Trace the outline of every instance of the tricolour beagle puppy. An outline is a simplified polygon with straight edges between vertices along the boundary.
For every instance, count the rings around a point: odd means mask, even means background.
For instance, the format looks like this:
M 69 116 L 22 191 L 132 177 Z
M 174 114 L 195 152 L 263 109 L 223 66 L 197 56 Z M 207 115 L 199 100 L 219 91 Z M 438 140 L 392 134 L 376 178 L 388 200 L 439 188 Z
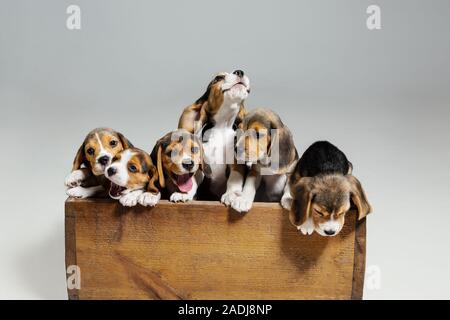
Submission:
M 170 201 L 175 202 L 184 202 L 193 200 L 196 195 L 198 187 L 202 183 L 204 176 L 202 171 L 203 155 L 203 149 L 199 138 L 186 130 L 182 129 L 178 129 L 165 135 L 165 136 L 158 140 L 152 151 L 151 156 L 153 161 L 157 166 L 159 188 L 165 190 Z
M 237 151 L 237 162 L 234 166 L 239 167 L 236 171 L 242 174 L 229 182 L 229 190 L 235 193 L 230 204 L 232 208 L 239 212 L 246 212 L 250 210 L 256 195 L 257 201 L 281 201 L 283 206 L 292 201 L 287 181 L 298 160 L 298 154 L 294 144 L 292 135 L 288 127 L 284 125 L 279 116 L 271 110 L 259 108 L 251 111 L 246 115 L 238 131 L 236 147 Z M 249 171 L 244 178 L 244 165 Z
M 185 108 L 180 118 L 178 128 L 182 128 L 187 130 L 192 133 L 201 131 L 205 161 L 205 170 L 207 178 L 206 184 L 211 197 L 219 199 L 225 193 L 228 173 L 234 161 L 234 147 L 235 131 L 245 115 L 244 100 L 247 98 L 250 91 L 250 84 L 249 79 L 240 69 L 230 73 L 225 72 L 217 74 L 209 84 L 205 93 L 193 104 Z
M 311 234 L 315 231 L 323 236 L 334 236 L 340 232 L 345 222 L 345 216 L 353 204 L 356 208 L 358 213 L 358 219 L 362 219 L 372 210 L 360 182 L 352 174 L 352 166 L 343 152 L 329 142 L 321 141 L 313 144 L 305 151 L 298 163 L 290 180 L 291 190 L 294 200 L 289 214 L 290 222 L 304 234 Z
M 69 188 L 66 192 L 68 196 L 76 198 L 85 198 L 100 194 L 104 192 L 109 184 L 104 177 L 105 170 L 110 164 L 114 156 L 123 150 L 134 146 L 120 133 L 108 128 L 98 128 L 91 131 L 86 137 L 79 149 L 75 157 L 71 174 L 65 179 L 65 185 Z
M 113 199 L 118 199 L 121 204 L 125 206 L 134 206 L 138 203 L 144 206 L 155 206 L 160 199 L 161 195 L 155 184 L 158 177 L 157 171 L 149 155 L 145 152 L 136 148 L 130 148 L 118 153 L 113 159 L 112 163 L 107 167 L 105 175 L 111 182 L 109 194 Z

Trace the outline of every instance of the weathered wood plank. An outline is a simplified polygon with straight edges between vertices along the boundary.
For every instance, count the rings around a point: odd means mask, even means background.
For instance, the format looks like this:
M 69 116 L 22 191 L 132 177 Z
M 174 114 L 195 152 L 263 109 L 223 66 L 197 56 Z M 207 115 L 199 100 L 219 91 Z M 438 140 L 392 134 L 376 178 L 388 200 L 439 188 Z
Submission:
M 217 202 L 198 201 L 186 204 L 173 204 L 163 200 L 156 208 L 125 208 L 116 202 L 106 199 L 70 200 L 66 201 L 66 264 L 76 263 L 81 268 L 81 289 L 69 291 L 69 298 L 92 299 L 346 299 L 362 297 L 362 281 L 364 273 L 365 239 L 365 223 L 360 224 L 356 233 L 356 214 L 349 214 L 342 232 L 337 237 L 303 236 L 289 223 L 286 212 L 276 203 L 256 203 L 251 211 L 244 215 L 238 214 Z

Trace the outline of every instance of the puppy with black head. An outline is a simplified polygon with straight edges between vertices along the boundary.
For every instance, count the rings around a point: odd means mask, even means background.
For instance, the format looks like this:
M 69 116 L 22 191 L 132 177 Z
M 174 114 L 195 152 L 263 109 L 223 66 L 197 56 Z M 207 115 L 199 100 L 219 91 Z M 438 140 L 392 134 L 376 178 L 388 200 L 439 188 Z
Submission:
M 167 134 L 158 140 L 152 151 L 151 156 L 157 167 L 159 189 L 164 190 L 169 200 L 173 202 L 184 202 L 191 201 L 195 198 L 198 188 L 203 181 L 204 175 L 202 171 L 203 159 L 203 151 L 201 142 L 198 137 L 184 129 L 179 129 Z
M 239 179 L 229 180 L 229 190 L 235 193 L 234 197 L 228 197 L 224 203 L 230 202 L 231 207 L 240 213 L 249 211 L 256 197 L 257 201 L 280 202 L 285 206 L 292 201 L 287 182 L 289 174 L 293 171 L 298 159 L 298 154 L 289 128 L 283 123 L 278 115 L 271 110 L 259 108 L 251 111 L 246 115 L 238 131 L 236 147 L 237 151 L 237 164 L 240 168 L 235 171 L 244 172 L 244 165 L 248 171 L 244 180 L 243 174 Z
M 323 236 L 335 236 L 341 231 L 345 221 L 345 216 L 352 206 L 356 207 L 359 219 L 365 218 L 372 210 L 361 184 L 352 174 L 352 166 L 343 152 L 329 142 L 319 141 L 310 146 L 301 157 L 290 179 L 291 192 L 294 200 L 289 214 L 290 222 L 304 234 L 311 235 L 314 231 Z
M 107 167 L 105 175 L 111 182 L 109 193 L 110 197 L 118 200 L 124 206 L 132 207 L 139 203 L 144 206 L 155 206 L 159 201 L 161 196 L 159 191 L 155 184 L 158 178 L 157 171 L 150 157 L 145 151 L 135 148 L 129 148 L 117 154 L 113 159 L 112 163 Z
M 231 166 L 234 161 L 234 146 L 235 132 L 238 126 L 245 116 L 245 112 L 244 102 L 250 92 L 250 83 L 249 79 L 242 70 L 236 70 L 230 73 L 224 72 L 217 74 L 209 84 L 205 93 L 193 104 L 185 108 L 179 120 L 178 128 L 185 129 L 191 133 L 202 132 L 202 140 L 206 167 L 204 169 L 207 177 L 205 185 L 209 199 L 220 199 L 226 191 L 227 185 L 227 179 L 229 175 L 234 175 L 233 170 Z
M 76 198 L 85 198 L 103 194 L 109 185 L 104 176 L 105 170 L 110 164 L 113 157 L 123 150 L 133 146 L 131 142 L 120 133 L 110 128 L 98 128 L 93 130 L 88 134 L 79 148 L 74 160 L 71 174 L 65 179 L 65 184 L 68 189 L 66 192 L 68 196 Z

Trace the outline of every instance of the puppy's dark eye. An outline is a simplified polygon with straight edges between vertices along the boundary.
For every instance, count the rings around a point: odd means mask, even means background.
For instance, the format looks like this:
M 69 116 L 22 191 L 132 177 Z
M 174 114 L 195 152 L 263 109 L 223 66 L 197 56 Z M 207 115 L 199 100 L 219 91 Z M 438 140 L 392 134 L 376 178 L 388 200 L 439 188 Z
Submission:
M 219 75 L 217 76 L 216 76 L 212 82 L 214 84 L 225 79 L 225 76 L 223 75 Z
M 176 156 L 177 153 L 176 150 L 170 150 L 166 152 L 166 156 L 170 157 L 175 156 Z
M 110 142 L 110 146 L 114 148 L 115 147 L 118 145 L 118 141 L 114 140 L 111 140 Z
M 134 165 L 130 165 L 129 168 L 128 168 L 131 173 L 133 173 L 137 172 L 137 167 Z
M 191 153 L 196 154 L 199 152 L 199 148 L 195 146 L 191 148 Z
M 89 155 L 94 155 L 95 151 L 94 148 L 89 148 L 88 147 L 87 152 Z

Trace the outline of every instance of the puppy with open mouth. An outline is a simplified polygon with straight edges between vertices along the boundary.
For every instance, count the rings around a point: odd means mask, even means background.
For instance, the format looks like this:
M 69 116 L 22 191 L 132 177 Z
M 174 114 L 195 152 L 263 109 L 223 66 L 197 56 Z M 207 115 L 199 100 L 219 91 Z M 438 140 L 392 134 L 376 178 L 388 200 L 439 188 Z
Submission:
M 255 199 L 259 201 L 280 202 L 284 208 L 290 207 L 292 197 L 289 191 L 288 178 L 292 172 L 298 160 L 298 154 L 289 128 L 283 123 L 278 115 L 269 109 L 258 108 L 248 112 L 239 128 L 236 149 L 237 164 L 242 168 L 238 172 L 248 171 L 246 175 L 242 174 L 239 178 L 231 181 L 230 190 L 235 190 L 236 195 L 231 203 L 231 207 L 238 212 L 246 212 L 250 210 Z M 244 163 L 247 170 L 243 169 Z
M 203 155 L 203 149 L 199 138 L 186 130 L 182 129 L 178 129 L 165 135 L 165 136 L 158 140 L 150 156 L 157 166 L 159 187 L 165 190 L 170 201 L 175 202 L 184 202 L 194 200 L 198 188 L 203 181 L 204 175 L 202 171 Z
M 103 195 L 109 184 L 106 180 L 104 174 L 106 169 L 110 164 L 112 159 L 120 152 L 125 149 L 133 147 L 132 143 L 120 133 L 110 128 L 97 128 L 88 133 L 83 142 L 79 148 L 74 160 L 72 171 L 65 181 L 67 195 L 74 198 L 85 198 L 97 195 Z
M 345 216 L 350 210 L 352 206 L 356 207 L 359 219 L 363 218 L 372 211 L 361 183 L 352 174 L 352 165 L 342 151 L 327 141 L 320 141 L 311 145 L 304 153 L 300 159 L 290 179 L 291 192 L 294 200 L 289 215 L 290 221 L 300 231 L 307 236 L 315 231 L 322 236 L 335 236 L 341 231 L 345 221 Z
M 161 196 L 159 191 L 155 184 L 158 178 L 157 171 L 150 157 L 146 152 L 136 148 L 131 148 L 123 151 L 115 156 L 111 164 L 106 170 L 105 174 L 111 183 L 109 191 L 110 197 L 118 200 L 124 206 L 132 207 L 139 203 L 144 206 L 155 206 L 159 201 Z

